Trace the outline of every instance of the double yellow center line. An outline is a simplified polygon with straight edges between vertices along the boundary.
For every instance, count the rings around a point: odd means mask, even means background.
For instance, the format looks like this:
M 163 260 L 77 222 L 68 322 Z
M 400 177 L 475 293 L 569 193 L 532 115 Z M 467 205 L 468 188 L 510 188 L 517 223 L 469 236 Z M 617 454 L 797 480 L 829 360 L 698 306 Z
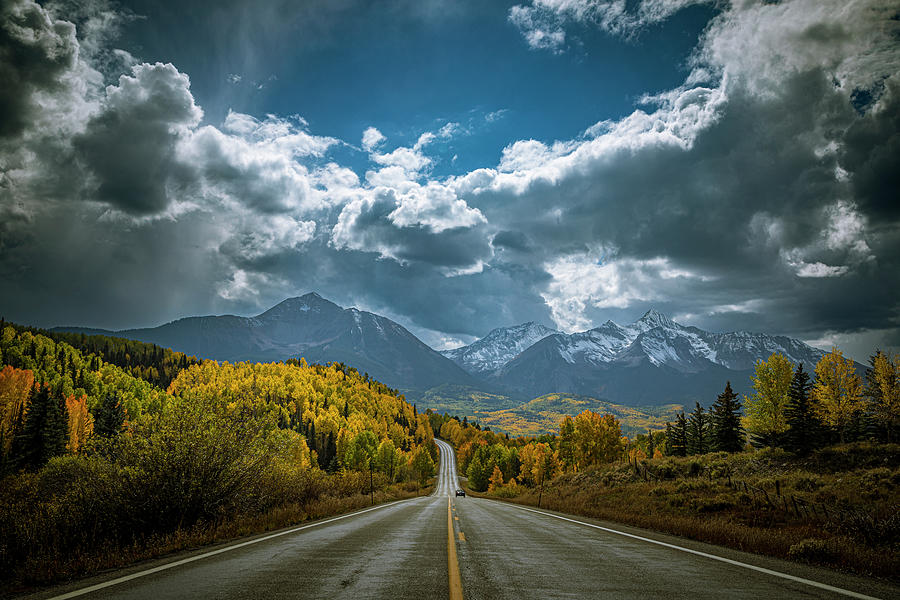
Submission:
M 448 496 L 448 565 L 449 587 L 449 596 L 450 600 L 463 600 L 461 580 L 457 556 L 456 542 L 454 538 L 454 532 L 452 512 L 452 500 Z

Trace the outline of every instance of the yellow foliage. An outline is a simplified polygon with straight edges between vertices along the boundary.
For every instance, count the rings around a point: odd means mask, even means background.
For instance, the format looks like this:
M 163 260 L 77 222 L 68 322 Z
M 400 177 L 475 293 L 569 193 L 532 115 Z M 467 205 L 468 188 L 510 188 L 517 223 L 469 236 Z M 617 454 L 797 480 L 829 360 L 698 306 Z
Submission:
M 86 394 L 78 397 L 70 397 L 66 398 L 66 406 L 68 417 L 68 433 L 67 450 L 72 453 L 78 453 L 86 440 L 93 431 L 93 418 L 88 411 Z
M 755 393 L 749 397 L 745 397 L 745 416 L 743 423 L 748 432 L 761 436 L 770 436 L 784 433 L 788 427 L 785 409 L 789 401 L 790 386 L 793 375 L 793 364 L 785 357 L 778 353 L 773 353 L 767 361 L 758 360 L 754 374 L 751 379 Z
M 495 465 L 491 476 L 489 481 L 488 492 L 493 492 L 493 491 L 502 487 L 504 483 L 503 474 L 499 466 Z
M 34 381 L 33 373 L 29 370 L 17 369 L 7 365 L 0 372 L 0 437 L 2 437 L 2 447 L 0 447 L 0 456 L 9 451 L 14 438 L 17 421 L 19 425 L 23 423 L 30 391 Z M 8 332 L 4 330 L 4 336 L 9 336 Z M 8 326 L 6 330 L 13 331 Z
M 872 412 L 877 422 L 886 427 L 889 434 L 900 426 L 900 355 L 891 356 L 879 350 L 873 358 L 866 394 L 870 399 Z
M 862 391 L 862 383 L 854 368 L 852 359 L 844 359 L 841 351 L 834 347 L 831 352 L 822 357 L 815 368 L 816 380 L 811 392 L 811 399 L 815 413 L 822 422 L 838 429 L 843 442 L 845 429 L 863 408 Z
M 573 419 L 573 428 L 571 432 L 564 430 L 565 421 L 561 422 L 560 445 L 571 442 L 573 450 L 574 464 L 576 469 L 596 464 L 611 462 L 621 457 L 625 439 L 621 435 L 621 430 L 618 420 L 611 414 L 601 415 L 586 409 Z
M 182 371 L 169 387 L 169 394 L 187 399 L 216 399 L 224 404 L 230 413 L 253 415 L 272 414 L 280 429 L 294 431 L 297 458 L 302 463 L 311 464 L 313 454 L 330 451 L 340 468 L 349 468 L 355 437 L 366 430 L 372 432 L 377 440 L 376 446 L 388 439 L 397 450 L 397 460 L 405 463 L 417 447 L 430 445 L 433 438 L 427 415 L 414 413 L 413 407 L 387 387 L 375 381 L 365 379 L 353 370 L 344 371 L 339 365 L 307 365 L 304 360 L 297 363 L 236 363 L 205 361 Z M 311 448 L 304 437 L 304 433 L 317 443 L 317 448 Z

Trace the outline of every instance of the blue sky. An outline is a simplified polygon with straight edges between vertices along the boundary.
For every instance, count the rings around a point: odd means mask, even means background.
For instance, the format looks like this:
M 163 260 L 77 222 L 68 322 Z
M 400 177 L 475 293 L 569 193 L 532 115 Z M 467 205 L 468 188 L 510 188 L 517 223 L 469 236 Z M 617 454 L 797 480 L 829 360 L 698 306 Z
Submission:
M 301 115 L 316 133 L 355 143 L 365 128 L 375 126 L 389 138 L 388 148 L 414 143 L 422 132 L 457 122 L 468 132 L 439 147 L 433 173 L 439 177 L 497 163 L 503 148 L 519 139 L 570 140 L 601 119 L 618 119 L 630 113 L 642 95 L 678 86 L 690 72 L 689 58 L 713 8 L 693 6 L 627 40 L 581 26 L 562 52 L 534 52 L 508 17 L 512 2 L 422 2 L 417 10 L 384 10 L 380 3 L 345 5 L 311 18 L 318 9 L 308 8 L 291 15 L 291 3 L 261 11 L 254 2 L 188 2 L 173 9 L 169 3 L 139 2 L 126 4 L 134 13 L 145 16 L 126 24 L 119 43 L 148 62 L 172 62 L 191 77 L 191 90 L 211 124 L 221 123 L 229 110 L 256 115 Z M 355 156 L 358 169 L 365 170 L 365 161 Z
M 900 149 L 900 21 L 895 4 L 881 0 L 704 1 L 700 0 L 525 0 L 513 3 L 425 0 L 301 2 L 138 2 L 1 0 L 0 73 L 9 84 L 0 94 L 6 116 L 0 131 L 0 308 L 5 318 L 40 325 L 76 324 L 112 328 L 147 326 L 192 314 L 255 314 L 289 296 L 310 292 L 392 317 L 438 349 L 469 342 L 496 327 L 533 320 L 567 331 L 584 330 L 610 319 L 629 322 L 653 306 L 683 323 L 720 331 L 742 329 L 792 335 L 824 348 L 836 343 L 862 361 L 876 348 L 900 348 L 900 211 L 896 202 Z

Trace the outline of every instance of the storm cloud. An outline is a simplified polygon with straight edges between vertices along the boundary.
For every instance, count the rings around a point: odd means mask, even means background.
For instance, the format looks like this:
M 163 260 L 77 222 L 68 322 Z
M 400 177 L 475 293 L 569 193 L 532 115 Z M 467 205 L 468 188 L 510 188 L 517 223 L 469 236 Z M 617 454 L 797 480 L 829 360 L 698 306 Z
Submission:
M 107 77 L 115 36 L 93 30 L 89 52 L 84 32 L 33 2 L 4 0 L 0 16 L 0 73 L 9 84 L 0 91 L 0 217 L 1 308 L 7 318 L 44 325 L 141 326 L 195 313 L 226 312 L 252 314 L 286 297 L 313 290 L 340 303 L 381 312 L 438 346 L 467 342 L 495 327 L 533 319 L 569 331 L 587 329 L 608 319 L 629 320 L 653 305 L 685 323 L 718 330 L 747 328 L 847 346 L 858 358 L 876 345 L 900 346 L 900 211 L 897 199 L 900 147 L 900 53 L 896 48 L 900 22 L 884 2 L 803 0 L 718 4 L 690 57 L 689 73 L 677 88 L 649 92 L 623 117 L 586 123 L 580 135 L 558 140 L 518 139 L 497 150 L 497 163 L 451 175 L 435 176 L 439 146 L 471 131 L 445 119 L 400 143 L 373 126 L 363 127 L 354 141 L 317 133 L 300 115 L 251 115 L 231 110 L 220 124 L 206 121 L 187 74 L 164 62 L 121 64 L 118 78 Z M 578 52 L 565 44 L 568 27 L 592 27 L 632 43 L 648 28 L 699 2 L 644 0 L 630 12 L 615 2 L 535 2 L 508 15 L 531 53 Z

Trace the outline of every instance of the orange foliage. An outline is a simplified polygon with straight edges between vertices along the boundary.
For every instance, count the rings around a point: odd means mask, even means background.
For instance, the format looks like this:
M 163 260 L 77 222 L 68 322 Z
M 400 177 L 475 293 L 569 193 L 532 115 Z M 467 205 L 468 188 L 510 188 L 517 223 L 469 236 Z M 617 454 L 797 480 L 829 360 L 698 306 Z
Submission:
M 20 414 L 24 416 L 29 396 L 34 380 L 32 371 L 17 369 L 7 365 L 0 372 L 0 436 L 3 446 L 0 450 L 4 454 L 9 451 L 15 433 L 13 429 Z
M 488 492 L 492 492 L 497 489 L 503 487 L 504 482 L 503 478 L 503 474 L 499 466 L 495 465 L 492 474 L 490 478 L 490 482 L 488 488 Z
M 647 459 L 646 454 L 643 450 L 638 448 L 634 448 L 629 451 L 628 456 L 631 461 L 638 461 Z
M 68 435 L 67 448 L 69 452 L 76 453 L 80 450 L 88 436 L 93 432 L 93 419 L 87 408 L 87 396 L 83 395 L 79 397 L 71 396 L 66 399 L 66 406 L 68 414 Z

